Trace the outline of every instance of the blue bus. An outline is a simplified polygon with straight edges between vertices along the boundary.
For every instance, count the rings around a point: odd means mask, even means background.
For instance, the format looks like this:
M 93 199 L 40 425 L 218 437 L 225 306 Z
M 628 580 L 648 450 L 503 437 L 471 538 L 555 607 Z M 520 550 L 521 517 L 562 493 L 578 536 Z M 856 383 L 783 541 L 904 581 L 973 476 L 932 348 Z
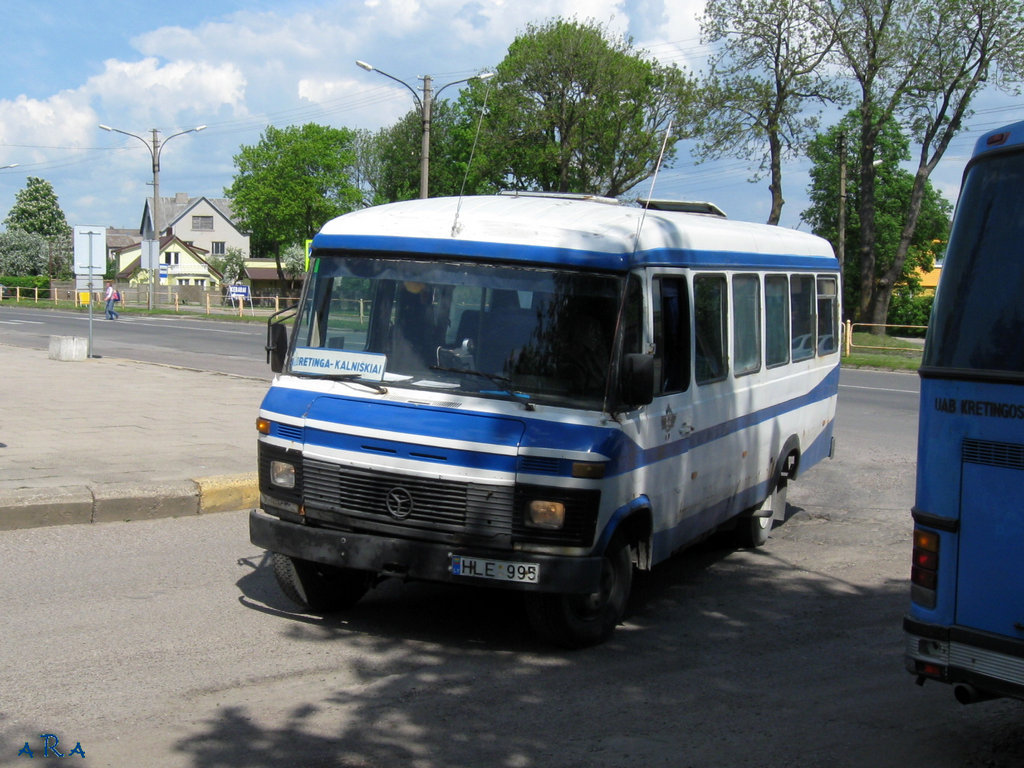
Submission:
M 827 241 L 805 233 L 726 219 L 714 206 L 650 200 L 643 207 L 607 198 L 522 194 L 417 200 L 364 209 L 329 221 L 313 240 L 311 265 L 293 325 L 269 324 L 268 347 L 276 377 L 261 406 L 258 421 L 261 507 L 250 515 L 250 540 L 271 552 L 281 591 L 306 611 L 347 611 L 377 582 L 390 578 L 473 584 L 523 592 L 527 620 L 542 638 L 567 647 L 591 646 L 607 638 L 624 616 L 634 570 L 646 570 L 710 533 L 727 529 L 741 546 L 761 546 L 784 511 L 787 485 L 831 452 L 839 370 L 839 265 Z
M 963 704 L 994 697 L 1024 698 L 1024 486 L 1024 128 L 1023 121 L 981 136 L 965 173 L 926 341 L 922 366 L 918 460 L 914 521 L 910 609 L 904 620 L 907 668 L 919 681 L 936 680 L 952 685 L 957 699 Z

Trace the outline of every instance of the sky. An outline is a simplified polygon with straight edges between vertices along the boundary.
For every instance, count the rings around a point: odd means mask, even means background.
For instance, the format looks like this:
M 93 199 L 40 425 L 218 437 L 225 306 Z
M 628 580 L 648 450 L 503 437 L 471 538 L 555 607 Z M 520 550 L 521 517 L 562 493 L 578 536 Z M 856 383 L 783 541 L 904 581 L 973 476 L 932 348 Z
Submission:
M 531 24 L 541 24 L 556 17 L 596 21 L 617 34 L 629 35 L 642 55 L 697 73 L 707 66 L 709 52 L 701 46 L 699 22 L 704 0 L 231 0 L 183 0 L 162 4 L 125 3 L 121 0 L 33 0 L 30 12 L 5 14 L 0 41 L 0 222 L 31 175 L 50 182 L 69 224 L 138 228 L 145 198 L 152 194 L 151 130 L 157 128 L 161 142 L 160 194 L 222 197 L 235 172 L 233 158 L 242 145 L 257 145 L 265 128 L 310 123 L 375 130 L 391 124 L 415 106 L 409 90 L 378 73 L 357 68 L 355 60 L 363 60 L 419 90 L 423 74 L 432 77 L 434 89 L 493 68 L 505 57 L 509 44 Z M 771 204 L 766 180 L 752 182 L 752 169 L 740 159 L 697 163 L 684 144 L 673 164 L 659 171 L 653 197 L 714 202 L 735 220 L 765 221 Z M 931 181 L 954 203 L 963 167 L 979 134 L 1024 117 L 1024 99 L 993 93 L 980 98 L 968 128 L 951 145 Z M 784 226 L 801 227 L 800 212 L 807 207 L 808 161 L 795 159 L 784 166 Z M 139 138 L 100 130 L 100 123 L 134 134 Z M 173 136 L 201 124 L 204 131 Z

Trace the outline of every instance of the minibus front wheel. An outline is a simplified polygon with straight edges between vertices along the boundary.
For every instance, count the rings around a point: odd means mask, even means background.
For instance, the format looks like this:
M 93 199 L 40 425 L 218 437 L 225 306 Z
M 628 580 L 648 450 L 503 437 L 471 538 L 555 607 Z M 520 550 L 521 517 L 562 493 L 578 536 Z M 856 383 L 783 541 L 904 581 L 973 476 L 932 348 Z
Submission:
M 275 578 L 284 595 L 301 607 L 316 612 L 330 612 L 346 610 L 354 606 L 373 585 L 373 574 L 368 572 L 330 566 L 273 552 L 273 565 Z
M 632 556 L 629 544 L 622 535 L 614 535 L 603 556 L 600 590 L 589 594 L 573 595 L 538 593 L 529 593 L 525 596 L 528 617 L 535 633 L 544 640 L 563 647 L 574 649 L 597 645 L 607 640 L 624 617 L 632 585 L 633 569 Z

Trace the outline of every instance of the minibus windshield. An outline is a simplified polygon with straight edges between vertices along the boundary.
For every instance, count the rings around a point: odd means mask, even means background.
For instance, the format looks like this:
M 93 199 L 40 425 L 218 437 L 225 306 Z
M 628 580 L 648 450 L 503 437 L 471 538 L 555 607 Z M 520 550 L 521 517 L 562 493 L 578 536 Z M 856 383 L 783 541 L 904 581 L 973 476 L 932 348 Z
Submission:
M 604 400 L 615 351 L 614 338 L 623 276 L 549 269 L 499 266 L 470 262 L 442 262 L 338 252 L 316 253 L 297 323 L 295 347 L 289 365 L 290 373 L 467 393 L 600 409 Z

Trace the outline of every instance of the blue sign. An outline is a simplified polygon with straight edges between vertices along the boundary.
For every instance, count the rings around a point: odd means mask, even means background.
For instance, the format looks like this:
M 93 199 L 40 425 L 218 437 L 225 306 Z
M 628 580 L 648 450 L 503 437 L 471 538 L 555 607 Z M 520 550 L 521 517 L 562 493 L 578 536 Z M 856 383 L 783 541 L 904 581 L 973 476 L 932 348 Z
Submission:
M 233 299 L 236 298 L 249 299 L 249 286 L 242 284 L 240 285 L 232 285 L 228 286 L 229 297 Z

